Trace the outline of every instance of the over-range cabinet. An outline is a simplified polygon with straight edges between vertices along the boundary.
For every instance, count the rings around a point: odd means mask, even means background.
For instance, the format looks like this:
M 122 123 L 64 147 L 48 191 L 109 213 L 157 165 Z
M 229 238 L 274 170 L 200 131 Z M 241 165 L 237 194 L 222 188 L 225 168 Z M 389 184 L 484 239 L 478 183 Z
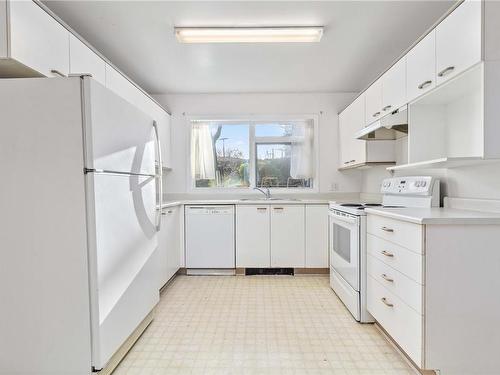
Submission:
M 1 80 L 0 85 L 0 168 L 2 172 L 0 203 L 2 214 L 0 218 L 2 255 L 0 270 L 0 332 L 0 374 L 29 374 L 86 375 L 116 363 L 117 352 L 125 352 L 152 319 L 151 311 L 159 300 L 158 281 L 155 265 L 160 214 L 158 207 L 161 194 L 161 173 L 155 165 L 161 165 L 156 125 L 151 118 L 88 76 L 67 78 L 32 78 Z

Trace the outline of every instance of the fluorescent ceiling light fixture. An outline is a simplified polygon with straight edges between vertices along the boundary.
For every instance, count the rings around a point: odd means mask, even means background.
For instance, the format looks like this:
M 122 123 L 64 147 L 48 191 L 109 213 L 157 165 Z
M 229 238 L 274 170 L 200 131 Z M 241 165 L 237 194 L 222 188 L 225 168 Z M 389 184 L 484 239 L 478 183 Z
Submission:
M 301 27 L 175 27 L 175 34 L 178 41 L 182 43 L 280 43 L 303 42 L 319 42 L 323 34 L 323 26 L 317 26 L 311 27 L 307 26 Z

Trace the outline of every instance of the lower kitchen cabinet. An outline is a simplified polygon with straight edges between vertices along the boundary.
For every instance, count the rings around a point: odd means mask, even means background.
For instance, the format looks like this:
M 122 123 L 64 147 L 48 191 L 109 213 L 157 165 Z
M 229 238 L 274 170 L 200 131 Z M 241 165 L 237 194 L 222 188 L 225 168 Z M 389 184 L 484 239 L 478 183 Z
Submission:
M 329 268 L 328 249 L 328 229 L 329 221 L 328 217 L 329 209 L 328 205 L 305 205 L 305 268 Z
M 305 210 L 304 205 L 272 205 L 271 210 L 271 267 L 305 267 L 305 229 L 304 225 L 305 219 Z
M 159 285 L 160 288 L 177 272 L 180 267 L 181 235 L 181 216 L 180 206 L 176 206 L 162 209 L 161 227 L 158 244 L 158 271 L 160 276 Z
M 328 268 L 328 204 L 268 204 L 264 205 L 236 205 L 236 267 L 243 268 Z
M 376 320 L 406 354 L 421 370 L 432 371 L 439 370 L 441 374 L 498 374 L 498 349 L 500 345 L 500 328 L 494 323 L 500 315 L 500 299 L 492 297 L 491 291 L 500 290 L 498 243 L 500 239 L 500 225 L 494 222 L 478 221 L 467 225 L 461 220 L 422 225 L 368 213 L 367 218 L 367 250 L 368 254 L 367 271 L 367 308 Z
M 269 205 L 241 205 L 236 208 L 236 267 L 261 268 L 266 268 L 270 266 L 270 210 Z

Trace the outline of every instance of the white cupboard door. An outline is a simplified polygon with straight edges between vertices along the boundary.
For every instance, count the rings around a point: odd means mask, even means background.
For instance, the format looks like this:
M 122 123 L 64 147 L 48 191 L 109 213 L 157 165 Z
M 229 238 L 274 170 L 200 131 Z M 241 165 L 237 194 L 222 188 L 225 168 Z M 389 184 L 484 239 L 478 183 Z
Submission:
M 301 268 L 305 267 L 305 212 L 304 205 L 282 205 L 284 206 L 273 205 L 271 208 L 271 267 L 293 267 Z
M 10 41 L 11 57 L 45 76 L 52 77 L 66 75 L 69 73 L 69 31 L 43 10 L 35 3 L 31 1 L 9 1 L 10 11 Z
M 382 107 L 382 83 L 381 78 L 375 82 L 366 90 L 365 95 L 366 104 L 365 119 L 365 125 L 369 125 L 380 118 L 382 113 L 381 109 Z
M 349 156 L 351 164 L 360 164 L 366 162 L 367 158 L 366 145 L 366 141 L 356 139 L 355 134 L 362 129 L 365 125 L 364 121 L 365 115 L 365 95 L 361 94 L 350 106 L 350 114 L 349 119 L 350 123 L 349 126 L 350 130 L 349 141 L 349 147 L 350 151 Z
M 180 215 L 181 211 L 179 206 L 173 207 L 164 209 L 166 219 L 167 245 L 167 273 L 166 277 L 167 281 L 174 276 L 180 267 L 180 243 L 181 245 L 180 234 L 181 229 L 180 226 Z
M 339 127 L 340 161 L 340 168 L 362 163 L 366 161 L 366 143 L 367 142 L 355 139 L 355 134 L 365 126 L 365 97 L 363 93 L 351 103 L 339 116 Z
M 93 78 L 103 85 L 105 85 L 105 77 L 106 65 L 105 61 L 101 58 L 74 35 L 70 34 L 69 39 L 70 65 L 69 70 L 71 74 L 91 74 Z
M 406 57 L 403 57 L 388 70 L 382 77 L 382 116 L 388 114 L 404 105 L 406 102 Z
M 328 237 L 329 221 L 328 217 L 329 209 L 328 205 L 305 205 L 305 212 L 305 266 L 308 268 L 329 268 L 328 245 Z
M 433 29 L 429 34 L 420 41 L 413 49 L 409 51 L 406 57 L 406 68 L 407 72 L 406 76 L 407 88 L 407 101 L 409 102 L 435 87 L 436 83 L 436 33 Z
M 270 205 L 238 205 L 236 208 L 236 266 L 250 268 L 267 268 L 271 266 L 270 261 Z
M 465 70 L 481 60 L 481 46 L 482 30 L 481 25 L 482 1 L 467 0 L 460 5 L 445 19 L 436 27 L 436 46 L 437 68 L 437 84 L 441 83 L 448 79 Z
M 351 138 L 352 133 L 349 128 L 350 121 L 349 120 L 350 111 L 348 106 L 343 112 L 339 114 L 339 157 L 340 161 L 339 168 L 345 167 L 349 165 L 351 161 L 351 151 L 350 147 L 351 141 L 350 136 Z
M 145 95 L 132 83 L 119 72 L 110 65 L 106 64 L 106 73 L 105 77 L 106 83 L 106 87 L 114 92 L 126 100 L 130 103 L 142 110 L 143 112 L 148 113 L 149 111 L 144 108 L 144 101 L 142 97 L 140 97 Z

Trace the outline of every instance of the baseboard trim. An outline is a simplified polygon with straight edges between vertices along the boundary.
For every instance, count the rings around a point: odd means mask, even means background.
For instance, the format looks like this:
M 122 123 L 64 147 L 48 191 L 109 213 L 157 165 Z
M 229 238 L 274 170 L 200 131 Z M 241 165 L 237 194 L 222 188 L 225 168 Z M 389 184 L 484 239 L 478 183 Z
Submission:
M 415 373 L 417 375 L 436 375 L 436 372 L 432 370 L 423 370 L 418 367 L 406 354 L 394 340 L 380 324 L 375 320 L 375 327 L 384 337 L 397 352 L 402 356 L 405 361 L 411 368 Z
M 295 268 L 294 270 L 294 274 L 297 275 L 324 275 L 329 274 L 329 268 Z
M 153 309 L 143 320 L 127 339 L 117 351 L 111 358 L 105 367 L 101 370 L 94 373 L 100 375 L 111 375 L 112 373 L 130 350 L 139 338 L 144 332 L 153 320 L 154 314 L 155 309 Z

